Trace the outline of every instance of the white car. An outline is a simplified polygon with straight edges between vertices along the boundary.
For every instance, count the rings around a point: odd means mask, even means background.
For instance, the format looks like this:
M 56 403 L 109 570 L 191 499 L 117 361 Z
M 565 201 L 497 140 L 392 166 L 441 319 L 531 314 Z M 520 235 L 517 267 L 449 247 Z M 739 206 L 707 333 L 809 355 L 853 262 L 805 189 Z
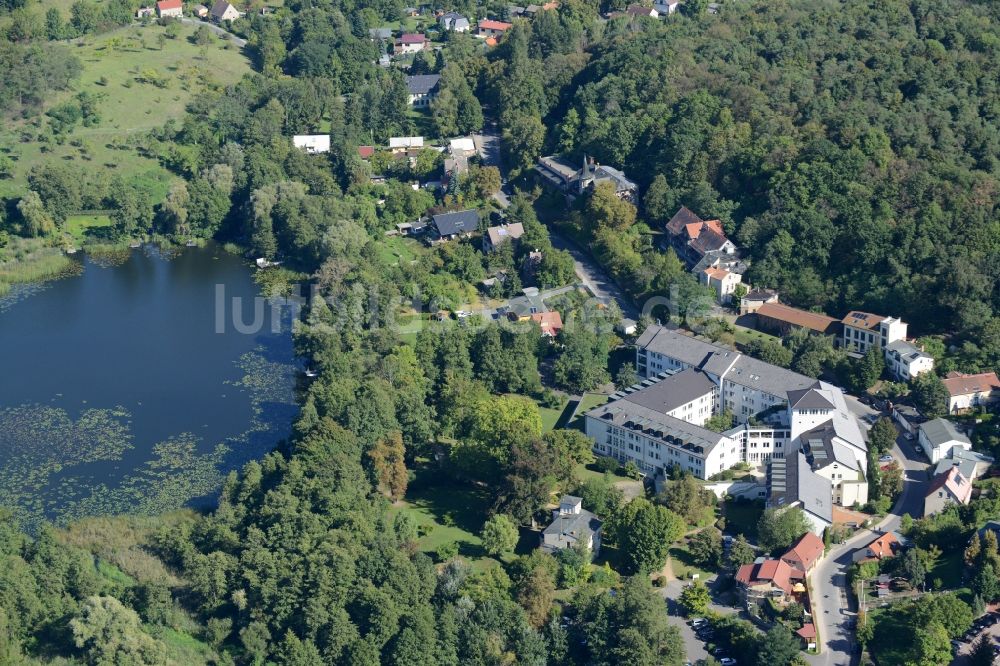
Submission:
M 883 455 L 878 458 L 879 462 L 889 462 L 893 461 L 893 456 L 889 455 Z
M 719 660 L 720 666 L 736 666 L 737 662 L 735 659 L 728 657 L 724 657 Z

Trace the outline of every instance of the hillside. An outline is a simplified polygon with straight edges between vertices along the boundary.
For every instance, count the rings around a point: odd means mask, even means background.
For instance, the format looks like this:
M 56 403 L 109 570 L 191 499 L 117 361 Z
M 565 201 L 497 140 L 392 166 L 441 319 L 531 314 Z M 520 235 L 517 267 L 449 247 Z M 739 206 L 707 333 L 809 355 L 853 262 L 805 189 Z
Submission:
M 169 120 L 182 118 L 187 104 L 200 92 L 235 82 L 250 70 L 249 62 L 237 47 L 213 35 L 204 46 L 196 43 L 196 26 L 176 25 L 173 38 L 163 26 L 132 26 L 72 41 L 73 52 L 82 63 L 83 71 L 72 90 L 64 91 L 47 101 L 44 114 L 25 120 L 4 123 L 0 130 L 0 148 L 13 162 L 10 177 L 0 180 L 0 197 L 17 197 L 24 194 L 31 169 L 39 165 L 61 164 L 84 169 L 90 179 L 109 179 L 113 172 L 142 183 L 155 202 L 161 201 L 169 186 L 170 174 L 155 157 L 143 153 L 142 132 L 161 127 Z M 59 120 L 51 114 L 77 104 L 80 92 L 93 97 L 96 116 L 81 118 L 65 130 L 58 132 Z
M 861 2 L 729 2 L 719 14 L 657 22 L 609 21 L 605 41 L 592 48 L 590 61 L 569 75 L 562 69 L 571 58 L 556 52 L 545 59 L 549 82 L 562 86 L 545 115 L 548 147 L 622 167 L 640 182 L 645 205 L 640 213 L 653 228 L 663 224 L 683 203 L 706 217 L 721 217 L 728 232 L 755 260 L 748 278 L 753 284 L 778 288 L 786 301 L 804 307 L 818 307 L 835 314 L 853 307 L 896 314 L 911 322 L 915 333 L 952 333 L 979 339 L 1000 310 L 997 194 L 1000 136 L 996 123 L 1000 100 L 1000 33 L 995 6 L 987 3 Z

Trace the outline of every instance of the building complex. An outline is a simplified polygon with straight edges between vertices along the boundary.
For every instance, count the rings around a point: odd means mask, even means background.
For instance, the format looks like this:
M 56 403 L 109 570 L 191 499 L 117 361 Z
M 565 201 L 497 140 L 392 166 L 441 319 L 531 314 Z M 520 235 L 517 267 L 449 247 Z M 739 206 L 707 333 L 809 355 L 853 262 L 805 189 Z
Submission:
M 637 465 L 644 473 L 657 476 L 674 466 L 705 480 L 741 462 L 767 471 L 769 501 L 774 507 L 801 506 L 818 532 L 831 523 L 832 504 L 848 506 L 867 502 L 866 460 L 868 447 L 857 419 L 848 409 L 842 391 L 831 385 L 661 326 L 651 326 L 637 339 L 636 369 L 643 382 L 616 394 L 609 403 L 585 413 L 586 432 L 594 441 L 595 453 Z M 705 428 L 708 419 L 725 412 L 733 416 L 735 426 L 719 433 Z

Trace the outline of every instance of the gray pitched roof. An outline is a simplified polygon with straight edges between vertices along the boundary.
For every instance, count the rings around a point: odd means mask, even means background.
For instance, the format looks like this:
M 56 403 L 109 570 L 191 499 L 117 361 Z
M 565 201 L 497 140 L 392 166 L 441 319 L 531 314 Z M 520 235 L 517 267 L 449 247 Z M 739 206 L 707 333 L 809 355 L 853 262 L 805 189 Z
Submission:
M 806 512 L 811 513 L 827 522 L 832 524 L 832 487 L 830 481 L 813 472 L 805 456 L 795 452 L 789 458 L 772 460 L 768 470 L 768 485 L 770 492 L 770 504 L 776 508 L 798 505 Z
M 645 436 L 656 439 L 660 439 L 672 445 L 688 449 L 695 453 L 707 455 L 717 446 L 728 438 L 723 435 L 674 417 L 668 416 L 660 411 L 629 400 L 627 397 L 613 401 L 589 411 L 586 416 L 604 421 L 620 427 L 642 432 Z
M 406 77 L 406 83 L 409 94 L 427 94 L 431 92 L 438 86 L 441 76 L 437 74 L 428 74 L 426 75 L 415 75 Z
M 772 395 L 786 397 L 790 391 L 809 389 L 817 385 L 817 380 L 710 343 L 661 326 L 649 326 L 636 342 L 636 346 L 674 358 L 690 366 L 696 367 L 717 375 L 725 374 L 725 380 L 744 386 L 762 390 Z
M 860 469 L 860 462 L 857 455 L 847 446 L 841 443 L 833 424 L 829 422 L 800 435 L 802 453 L 813 470 L 817 470 L 827 465 L 835 462 L 846 466 L 852 469 Z
M 467 210 L 461 211 L 434 215 L 433 220 L 438 233 L 442 236 L 449 236 L 464 233 L 470 233 L 476 231 L 479 225 L 479 216 L 476 210 Z
M 373 39 L 378 39 L 387 40 L 391 39 L 393 32 L 391 28 L 370 28 L 369 31 L 369 36 Z
M 698 367 L 713 353 L 721 349 L 715 345 L 682 333 L 678 331 L 659 326 L 649 326 L 643 333 L 636 342 L 637 347 L 643 348 L 675 358 L 690 366 Z
M 901 358 L 911 361 L 923 357 L 931 358 L 931 356 L 912 344 L 903 340 L 898 340 L 890 343 L 886 346 L 887 350 L 897 353 Z
M 933 447 L 951 441 L 957 441 L 971 445 L 970 439 L 957 430 L 952 422 L 942 418 L 938 418 L 926 422 L 920 425 L 920 429 L 923 433 L 925 438 L 930 442 Z
M 635 190 L 637 187 L 636 183 L 627 178 L 622 171 L 610 166 L 601 165 L 596 168 L 594 172 L 594 176 L 595 180 L 600 181 L 609 180 L 614 184 L 617 192 Z
M 789 405 L 794 409 L 815 409 L 832 410 L 836 407 L 824 396 L 812 387 L 808 389 L 801 389 L 788 392 L 788 397 Z
M 621 399 L 655 410 L 666 413 L 692 401 L 713 391 L 717 388 L 716 384 L 703 372 L 689 368 L 625 396 Z
M 744 386 L 763 390 L 770 394 L 780 396 L 786 396 L 789 391 L 811 387 L 817 380 L 745 355 L 741 355 L 730 372 L 726 375 L 725 379 Z
M 594 513 L 582 509 L 579 514 L 565 514 L 557 516 L 552 521 L 543 531 L 543 548 L 558 549 L 570 547 L 582 540 L 586 542 L 590 535 L 594 534 L 601 528 L 602 522 Z
M 216 0 L 212 7 L 211 11 L 211 15 L 216 18 L 221 18 L 232 4 L 224 0 Z

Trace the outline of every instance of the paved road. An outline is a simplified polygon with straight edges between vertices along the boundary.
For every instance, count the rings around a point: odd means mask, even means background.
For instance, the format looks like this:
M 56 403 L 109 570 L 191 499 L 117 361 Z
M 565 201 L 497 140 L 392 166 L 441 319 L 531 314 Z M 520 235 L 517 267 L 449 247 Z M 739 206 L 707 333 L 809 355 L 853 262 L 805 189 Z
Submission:
M 855 652 L 856 640 L 849 622 L 853 621 L 854 613 L 850 613 L 846 586 L 848 572 L 853 563 L 852 555 L 854 550 L 870 542 L 879 531 L 893 531 L 899 528 L 902 514 L 907 513 L 914 517 L 922 516 L 922 503 L 928 482 L 926 476 L 927 464 L 916 457 L 912 444 L 899 435 L 891 453 L 904 469 L 904 489 L 890 513 L 872 529 L 860 531 L 845 543 L 833 548 L 817 566 L 811 577 L 814 600 L 815 621 L 819 630 L 822 650 L 820 654 L 808 656 L 809 663 L 821 666 L 850 666 L 857 663 L 858 656 Z M 873 411 L 851 398 L 848 407 L 857 414 L 862 410 Z
M 669 613 L 668 618 L 669 622 L 679 628 L 684 642 L 687 661 L 694 662 L 705 659 L 709 657 L 704 644 L 696 635 L 693 629 L 687 624 L 687 620 L 677 601 L 684 587 L 689 581 L 674 579 L 658 591 L 665 599 Z M 711 611 L 721 614 L 734 614 L 739 611 L 735 608 L 718 604 L 714 600 L 708 605 Z M 718 581 L 718 577 L 704 581 L 713 591 Z
M 184 17 L 179 19 L 180 22 L 189 25 L 202 25 L 207 27 L 213 32 L 218 35 L 228 37 L 233 43 L 242 48 L 247 44 L 246 40 L 236 36 L 216 24 L 189 17 Z
M 630 318 L 638 320 L 639 316 L 639 310 L 602 268 L 584 251 L 575 244 L 550 229 L 550 239 L 556 248 L 568 251 L 573 258 L 576 273 L 581 282 L 587 287 L 596 298 L 606 303 L 613 301 L 617 302 L 624 316 Z
M 569 251 L 574 261 L 575 271 L 580 281 L 596 298 L 605 303 L 616 302 L 625 317 L 639 320 L 639 310 L 589 254 L 574 243 L 550 229 L 550 238 L 555 248 Z M 485 164 L 501 167 L 500 154 L 500 137 L 494 133 L 472 134 L 477 151 Z M 510 204 L 509 197 L 501 190 L 493 197 L 502 208 L 507 208 Z

